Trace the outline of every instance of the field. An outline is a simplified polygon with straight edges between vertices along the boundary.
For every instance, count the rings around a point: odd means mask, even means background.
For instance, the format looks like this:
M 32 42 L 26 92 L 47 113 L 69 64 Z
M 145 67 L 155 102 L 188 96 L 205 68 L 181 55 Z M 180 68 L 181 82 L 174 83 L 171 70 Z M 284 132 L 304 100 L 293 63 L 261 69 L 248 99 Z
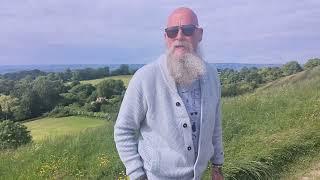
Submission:
M 89 83 L 91 83 L 89 84 L 95 85 L 102 81 L 102 80 L 111 79 L 118 80 L 122 80 L 124 83 L 125 87 L 127 87 L 130 80 L 132 76 L 133 75 L 121 75 L 117 76 L 112 76 L 104 78 L 92 80 L 81 81 L 79 82 L 84 84 Z
M 306 71 L 271 83 L 253 93 L 230 98 L 223 98 L 223 131 L 225 151 L 225 159 L 224 172 L 226 179 L 296 179 L 305 174 L 311 178 L 313 170 L 318 168 L 320 151 L 320 68 L 313 71 Z M 70 117 L 63 119 L 44 119 L 27 123 L 36 139 L 47 136 L 47 132 L 54 134 L 55 138 L 49 138 L 33 143 L 14 151 L 0 152 L 0 179 L 38 179 L 42 178 L 59 179 L 123 179 L 125 170 L 118 156 L 113 139 L 113 128 L 114 122 L 110 121 L 95 122 L 100 120 L 85 118 Z M 203 179 L 210 179 L 210 167 L 204 174 Z M 69 132 L 70 129 L 75 129 L 74 134 L 70 135 L 59 135 Z M 100 126 L 83 130 L 83 127 Z M 65 126 L 69 126 L 69 129 L 61 129 Z M 84 121 L 91 122 L 86 125 Z M 55 125 L 54 121 L 59 125 Z M 60 131 L 53 130 L 60 129 Z
M 106 123 L 102 120 L 98 119 L 89 119 L 85 117 L 67 117 L 63 118 L 45 118 L 25 123 L 25 124 L 31 132 L 34 141 L 37 141 L 45 139 L 49 137 L 51 138 L 57 136 L 76 133 L 86 128 L 91 128 L 103 125 Z
M 53 129 L 45 126 L 55 127 L 60 130 L 58 134 L 52 130 L 53 136 L 33 143 L 14 151 L 0 152 L 0 179 L 44 179 L 48 178 L 53 179 L 73 179 L 77 178 L 106 179 L 113 179 L 117 176 L 120 176 L 124 168 L 120 162 L 113 142 L 113 123 L 109 121 L 105 121 L 98 119 L 71 117 L 66 118 L 48 119 L 42 119 L 47 122 L 40 122 L 43 120 L 38 120 L 39 125 L 32 124 L 28 124 L 28 127 L 32 127 L 38 136 L 46 135 L 48 129 Z M 64 125 L 60 121 L 64 121 L 71 126 L 75 128 L 64 129 Z M 88 127 L 98 126 L 99 127 L 84 129 L 84 120 Z M 68 131 L 71 129 L 74 133 L 72 134 Z M 70 135 L 61 135 L 63 132 Z M 53 125 L 54 121 L 58 123 Z

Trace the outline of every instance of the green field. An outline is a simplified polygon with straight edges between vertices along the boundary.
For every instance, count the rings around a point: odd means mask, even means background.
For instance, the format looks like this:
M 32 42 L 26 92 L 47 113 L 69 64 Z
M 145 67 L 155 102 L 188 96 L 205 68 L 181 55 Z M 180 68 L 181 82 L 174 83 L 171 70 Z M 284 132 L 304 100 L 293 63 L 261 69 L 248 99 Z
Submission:
M 231 98 L 223 98 L 223 131 L 225 151 L 225 159 L 224 172 L 226 179 L 295 179 L 313 168 L 319 162 L 320 148 L 320 68 L 313 71 L 307 71 L 279 80 L 259 89 L 255 93 L 247 94 Z M 56 138 L 51 138 L 31 144 L 14 151 L 0 152 L 0 179 L 43 179 L 47 178 L 54 179 L 123 179 L 125 170 L 118 156 L 113 139 L 113 121 L 108 121 L 104 124 L 97 125 L 94 121 L 102 121 L 86 117 L 77 122 L 77 117 L 63 119 L 44 119 L 27 123 L 28 127 L 33 128 L 32 133 L 41 137 L 46 136 L 50 126 L 54 129 L 62 129 L 65 125 L 75 127 L 77 132 L 72 135 L 61 135 Z M 85 126 L 83 121 L 92 122 L 99 127 L 80 130 L 83 126 L 89 127 L 90 123 Z M 208 168 L 203 179 L 210 179 L 210 168 Z M 53 135 L 64 134 L 62 130 L 52 132 Z M 64 121 L 59 125 L 55 125 L 54 121 L 58 123 Z M 69 129 L 64 132 L 69 133 Z
M 14 151 L 5 151 L 0 153 L 0 179 L 51 179 L 114 179 L 114 177 L 122 175 L 124 167 L 120 162 L 114 146 L 113 138 L 113 122 L 100 120 L 100 119 L 89 118 L 67 117 L 69 118 L 43 119 L 46 123 L 40 122 L 43 120 L 38 120 L 39 125 L 29 124 L 38 136 L 47 135 L 48 126 L 54 127 L 60 129 L 59 133 L 52 131 L 54 138 L 48 138 L 20 148 Z M 75 127 L 71 135 L 67 129 L 63 129 L 66 126 L 62 123 L 63 120 L 70 126 Z M 85 123 L 87 127 L 100 126 L 95 128 L 84 128 Z M 60 125 L 52 125 L 53 121 L 57 122 Z M 63 130 L 69 135 L 61 135 Z
M 90 128 L 100 126 L 106 123 L 104 121 L 100 119 L 89 119 L 85 117 L 65 117 L 63 118 L 45 118 L 25 123 L 24 124 L 29 128 L 27 129 L 31 131 L 31 134 L 33 138 L 33 140 L 37 141 L 42 140 L 48 137 L 61 136 L 59 135 L 73 134 L 78 132 L 86 128 Z
M 102 80 L 111 79 L 118 80 L 122 80 L 124 83 L 125 87 L 127 87 L 130 80 L 132 76 L 133 75 L 121 75 L 117 76 L 112 76 L 104 78 L 99 79 L 91 80 L 80 81 L 80 83 L 87 84 L 85 83 L 95 85 L 102 81 Z

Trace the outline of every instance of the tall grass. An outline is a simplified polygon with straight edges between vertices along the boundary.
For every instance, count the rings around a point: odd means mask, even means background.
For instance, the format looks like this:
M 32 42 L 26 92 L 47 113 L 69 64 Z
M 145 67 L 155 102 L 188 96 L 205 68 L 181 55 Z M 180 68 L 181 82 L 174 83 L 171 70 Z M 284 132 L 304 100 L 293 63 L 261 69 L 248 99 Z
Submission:
M 300 73 L 292 77 L 291 81 L 287 81 L 279 80 L 276 86 L 249 94 L 232 98 L 225 98 L 223 101 L 223 121 L 224 139 L 226 159 L 225 168 L 225 176 L 231 179 L 277 179 L 286 171 L 287 167 L 293 164 L 300 159 L 316 152 L 320 153 L 320 72 L 319 68 L 313 71 Z
M 114 144 L 112 136 L 113 136 L 112 122 L 107 122 L 105 126 L 92 129 L 88 129 L 76 135 L 71 135 L 59 136 L 59 138 L 47 138 L 46 140 L 20 148 L 15 151 L 2 152 L 0 155 L 0 175 L 1 179 L 44 179 L 48 178 L 53 179 L 73 179 L 77 178 L 82 179 L 114 179 L 122 176 L 124 168 L 118 157 Z

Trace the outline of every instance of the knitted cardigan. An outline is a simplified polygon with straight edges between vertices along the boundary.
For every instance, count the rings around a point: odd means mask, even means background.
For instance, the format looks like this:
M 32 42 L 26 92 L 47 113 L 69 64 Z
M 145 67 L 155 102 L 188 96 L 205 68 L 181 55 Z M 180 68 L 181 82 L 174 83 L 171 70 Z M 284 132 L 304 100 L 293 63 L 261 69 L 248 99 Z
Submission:
M 149 175 L 146 171 L 152 174 L 152 179 L 193 179 L 195 180 L 200 179 L 202 174 L 208 165 L 209 160 L 215 164 L 223 164 L 224 158 L 222 140 L 221 115 L 220 111 L 221 107 L 221 96 L 220 83 L 216 69 L 205 62 L 206 73 L 200 77 L 201 95 L 201 122 L 198 149 L 198 158 L 195 157 L 192 138 L 192 133 L 190 121 L 187 111 L 177 91 L 176 85 L 173 79 L 169 74 L 167 67 L 166 56 L 162 55 L 159 59 L 140 68 L 133 76 L 125 93 L 114 128 L 114 140 L 121 160 L 124 164 L 126 168 L 126 173 L 130 178 L 134 180 L 143 175 Z

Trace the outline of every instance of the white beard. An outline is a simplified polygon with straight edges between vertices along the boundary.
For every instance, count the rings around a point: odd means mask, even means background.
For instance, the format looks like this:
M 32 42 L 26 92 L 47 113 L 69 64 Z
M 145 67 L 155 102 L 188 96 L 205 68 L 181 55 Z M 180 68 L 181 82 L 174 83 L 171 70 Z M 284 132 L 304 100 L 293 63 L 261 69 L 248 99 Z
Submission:
M 173 55 L 174 48 L 173 48 L 172 48 L 167 51 L 167 64 L 169 72 L 172 77 L 176 83 L 183 86 L 187 86 L 189 85 L 195 80 L 199 79 L 205 72 L 205 64 L 203 60 L 200 52 L 200 48 L 199 47 L 195 53 L 186 53 L 183 56 L 177 57 Z M 189 43 L 183 42 L 178 42 L 172 45 L 172 47 L 176 45 L 183 45 L 189 48 L 190 52 L 194 51 L 190 48 L 192 47 Z

